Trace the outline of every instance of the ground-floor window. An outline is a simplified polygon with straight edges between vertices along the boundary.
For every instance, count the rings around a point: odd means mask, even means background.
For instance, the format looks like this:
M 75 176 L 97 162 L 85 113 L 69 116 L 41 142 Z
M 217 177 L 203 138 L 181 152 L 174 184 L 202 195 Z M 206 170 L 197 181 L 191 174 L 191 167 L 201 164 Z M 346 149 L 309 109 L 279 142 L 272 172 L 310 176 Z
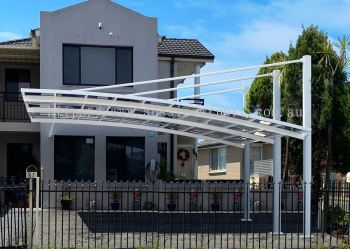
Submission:
M 125 181 L 128 180 L 145 180 L 145 141 L 143 137 L 107 137 L 106 154 L 106 170 L 107 180 L 113 181 L 116 180 L 120 181 L 121 180 Z
M 219 148 L 215 148 L 211 149 L 210 160 L 210 169 L 211 171 L 220 170 L 225 170 L 226 168 L 226 147 L 217 147 Z
M 253 144 L 251 147 L 251 160 L 254 161 L 258 161 L 263 159 L 263 148 L 261 144 Z
M 76 136 L 55 136 L 54 145 L 54 175 L 56 180 L 94 180 L 94 161 L 95 157 L 94 152 L 94 137 Z

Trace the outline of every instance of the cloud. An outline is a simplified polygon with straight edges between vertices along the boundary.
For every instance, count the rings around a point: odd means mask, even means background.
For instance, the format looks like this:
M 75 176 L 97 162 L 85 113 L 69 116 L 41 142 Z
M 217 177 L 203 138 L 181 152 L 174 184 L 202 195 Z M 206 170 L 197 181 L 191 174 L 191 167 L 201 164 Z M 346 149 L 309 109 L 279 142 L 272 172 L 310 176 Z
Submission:
M 247 62 L 256 63 L 255 59 L 261 61 L 267 56 L 274 52 L 279 51 L 287 52 L 289 45 L 296 40 L 301 31 L 301 27 L 297 27 L 286 24 L 275 24 L 267 22 L 260 22 L 258 21 L 241 28 L 241 31 L 236 33 L 230 33 L 226 32 L 222 34 L 218 35 L 219 39 L 211 44 L 212 48 L 218 56 L 216 57 L 223 59 L 227 62 L 231 60 L 233 62 Z
M 17 39 L 24 37 L 18 34 L 16 34 L 12 32 L 0 32 L 0 41 L 4 41 L 16 39 Z
M 317 1 L 311 0 L 274 0 L 261 2 L 257 1 L 234 1 L 224 0 L 220 1 L 208 0 L 183 0 L 174 2 L 174 7 L 183 10 L 190 9 L 194 10 L 194 18 L 200 18 L 205 21 L 198 21 L 195 27 L 191 21 L 180 26 L 170 27 L 171 35 L 185 37 L 197 37 L 216 57 L 214 64 L 208 64 L 203 68 L 202 72 L 214 71 L 236 67 L 261 64 L 267 56 L 279 51 L 287 52 L 290 44 L 295 43 L 303 28 L 312 25 L 317 25 L 319 29 L 328 33 L 330 40 L 334 40 L 338 37 L 348 33 L 350 1 L 340 0 L 321 0 Z M 233 93 L 222 96 L 207 97 L 207 103 L 220 107 L 241 106 L 242 98 Z M 218 85 L 210 88 L 211 92 L 227 88 L 230 85 Z M 217 76 L 214 80 L 220 80 L 222 76 Z M 256 72 L 248 72 L 249 76 Z M 252 81 L 243 84 L 249 85 Z M 240 87 L 243 83 L 237 83 Z M 208 80 L 203 78 L 203 82 Z M 237 77 L 242 76 L 238 73 Z
M 201 36 L 206 31 L 204 22 L 201 20 L 194 20 L 194 22 L 189 25 L 165 25 L 164 28 L 168 34 L 175 37 L 184 38 L 196 38 Z

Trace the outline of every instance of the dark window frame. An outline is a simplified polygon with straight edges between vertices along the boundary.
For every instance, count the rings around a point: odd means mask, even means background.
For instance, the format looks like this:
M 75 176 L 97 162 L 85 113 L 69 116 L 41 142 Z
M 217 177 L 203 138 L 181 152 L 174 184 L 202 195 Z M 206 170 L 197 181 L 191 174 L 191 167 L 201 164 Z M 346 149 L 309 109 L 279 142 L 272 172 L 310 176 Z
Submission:
M 28 74 L 29 84 L 29 88 L 31 88 L 32 84 L 32 74 L 31 69 L 25 68 L 6 68 L 4 69 L 5 79 L 5 101 L 8 102 L 23 102 L 22 96 L 20 90 L 19 88 L 18 90 L 19 85 L 17 84 L 20 82 L 11 82 L 14 83 L 17 85 L 18 92 L 8 92 L 8 83 L 7 79 L 8 71 L 26 71 Z M 13 94 L 17 94 L 17 95 L 16 99 L 10 97 L 8 96 Z
M 58 179 L 56 176 L 56 139 L 57 137 L 62 138 L 82 138 L 86 139 L 90 138 L 93 139 L 93 162 L 92 179 L 87 179 L 90 181 L 94 181 L 95 179 L 95 170 L 96 152 L 96 141 L 95 136 L 73 135 L 55 135 L 54 138 L 54 147 L 53 151 L 54 151 L 53 155 L 54 163 L 53 162 L 54 167 L 53 172 L 54 170 L 54 179 L 57 180 L 62 180 L 64 181 L 69 180 L 73 181 L 77 180 L 80 181 L 83 179 Z M 86 181 L 85 179 L 84 181 Z
M 81 49 L 83 47 L 107 48 L 114 48 L 115 50 L 115 57 L 116 61 L 115 70 L 115 80 L 114 85 L 122 84 L 124 83 L 118 83 L 117 66 L 117 59 L 118 49 L 129 49 L 131 52 L 131 81 L 129 82 L 133 82 L 134 76 L 134 47 L 130 46 L 113 46 L 91 45 L 87 44 L 89 45 L 83 44 L 85 45 L 79 44 L 62 44 L 62 81 L 63 85 L 74 86 L 108 86 L 104 84 L 87 84 L 82 82 L 81 79 Z M 64 48 L 66 47 L 78 47 L 79 49 L 79 82 L 78 84 L 74 83 L 69 83 L 65 82 L 64 61 L 65 61 L 64 57 Z
M 133 180 L 140 181 L 144 182 L 146 179 L 146 164 L 145 166 L 146 160 L 146 138 L 141 136 L 129 136 L 125 137 L 119 136 L 107 136 L 106 139 L 106 148 L 105 152 L 106 158 L 106 166 L 105 171 L 106 175 L 106 179 L 114 181 L 115 180 L 119 181 L 128 180 L 132 181 Z M 124 157 L 120 160 L 124 161 L 125 164 L 126 162 L 126 149 L 128 145 L 127 143 L 131 141 L 129 140 L 138 140 L 142 140 L 143 146 L 143 159 L 144 163 L 143 168 L 143 174 L 144 172 L 142 179 L 122 179 L 118 176 L 116 177 L 120 179 L 112 179 L 113 177 L 107 173 L 111 169 L 108 164 L 108 143 L 120 142 L 118 143 L 123 146 L 124 153 Z M 136 146 L 131 146 L 134 147 Z M 122 165 L 125 166 L 127 165 Z

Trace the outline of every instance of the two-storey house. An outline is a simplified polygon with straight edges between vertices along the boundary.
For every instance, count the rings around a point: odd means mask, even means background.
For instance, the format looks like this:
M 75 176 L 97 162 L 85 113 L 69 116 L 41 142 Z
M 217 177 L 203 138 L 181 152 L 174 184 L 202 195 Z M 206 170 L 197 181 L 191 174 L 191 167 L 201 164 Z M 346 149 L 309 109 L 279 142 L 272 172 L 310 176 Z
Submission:
M 120 128 L 57 124 L 53 126 L 46 124 L 30 123 L 20 93 L 20 88 L 69 89 L 76 89 L 96 86 L 117 84 L 199 73 L 201 67 L 214 60 L 214 56 L 196 39 L 174 39 L 158 35 L 157 18 L 148 17 L 119 5 L 109 0 L 89 0 L 78 4 L 54 11 L 44 11 L 40 13 L 40 27 L 31 31 L 29 38 L 4 42 L 0 44 L 0 176 L 23 177 L 26 168 L 30 163 L 43 168 L 44 179 L 71 180 L 145 180 L 148 163 L 153 159 L 164 162 L 170 171 L 177 172 L 178 163 L 176 155 L 178 146 L 187 146 L 192 156 L 195 140 L 173 135 L 154 133 L 141 130 Z M 165 82 L 164 84 L 119 88 L 112 91 L 126 93 L 165 88 L 183 82 Z M 185 168 L 187 177 L 193 177 L 195 161 L 190 159 Z M 154 97 L 167 98 L 174 97 L 170 93 L 161 93 Z

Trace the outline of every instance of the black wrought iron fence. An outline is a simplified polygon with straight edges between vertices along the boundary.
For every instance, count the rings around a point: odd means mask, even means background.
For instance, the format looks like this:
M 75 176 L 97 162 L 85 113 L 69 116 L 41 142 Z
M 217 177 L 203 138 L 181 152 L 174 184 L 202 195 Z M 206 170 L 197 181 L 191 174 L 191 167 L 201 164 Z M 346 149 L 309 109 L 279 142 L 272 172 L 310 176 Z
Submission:
M 13 181 L 8 182 L 8 181 L 4 179 L 0 179 L 0 248 L 23 247 L 27 246 L 27 190 L 25 184 L 15 185 Z
M 21 93 L 4 92 L 0 92 L 0 122 L 11 122 L 28 121 L 29 119 L 28 113 L 27 113 L 25 105 L 22 98 Z
M 349 228 L 350 193 L 349 184 L 343 182 L 313 185 L 312 218 L 312 237 L 305 237 L 303 206 L 303 183 L 280 183 L 281 199 L 280 228 L 281 233 L 273 234 L 273 195 L 272 184 L 249 184 L 250 196 L 249 204 L 251 221 L 244 221 L 244 189 L 247 185 L 235 182 L 224 182 L 189 181 L 185 182 L 158 182 L 154 184 L 148 184 L 144 182 L 41 182 L 40 196 L 33 196 L 40 199 L 40 208 L 36 217 L 35 209 L 29 210 L 23 203 L 22 214 L 10 210 L 17 209 L 6 203 L 21 203 L 13 199 L 28 197 L 28 188 L 26 193 L 9 192 L 11 197 L 3 198 L 2 204 L 5 204 L 7 212 L 3 212 L 2 234 L 7 230 L 6 236 L 15 242 L 14 237 L 18 238 L 19 230 L 8 228 L 18 221 L 7 217 L 12 214 L 23 217 L 24 225 L 28 224 L 28 229 L 23 229 L 24 241 L 29 241 L 26 231 L 33 230 L 33 243 L 28 245 L 37 248 L 337 248 L 335 247 L 348 248 L 349 236 Z

